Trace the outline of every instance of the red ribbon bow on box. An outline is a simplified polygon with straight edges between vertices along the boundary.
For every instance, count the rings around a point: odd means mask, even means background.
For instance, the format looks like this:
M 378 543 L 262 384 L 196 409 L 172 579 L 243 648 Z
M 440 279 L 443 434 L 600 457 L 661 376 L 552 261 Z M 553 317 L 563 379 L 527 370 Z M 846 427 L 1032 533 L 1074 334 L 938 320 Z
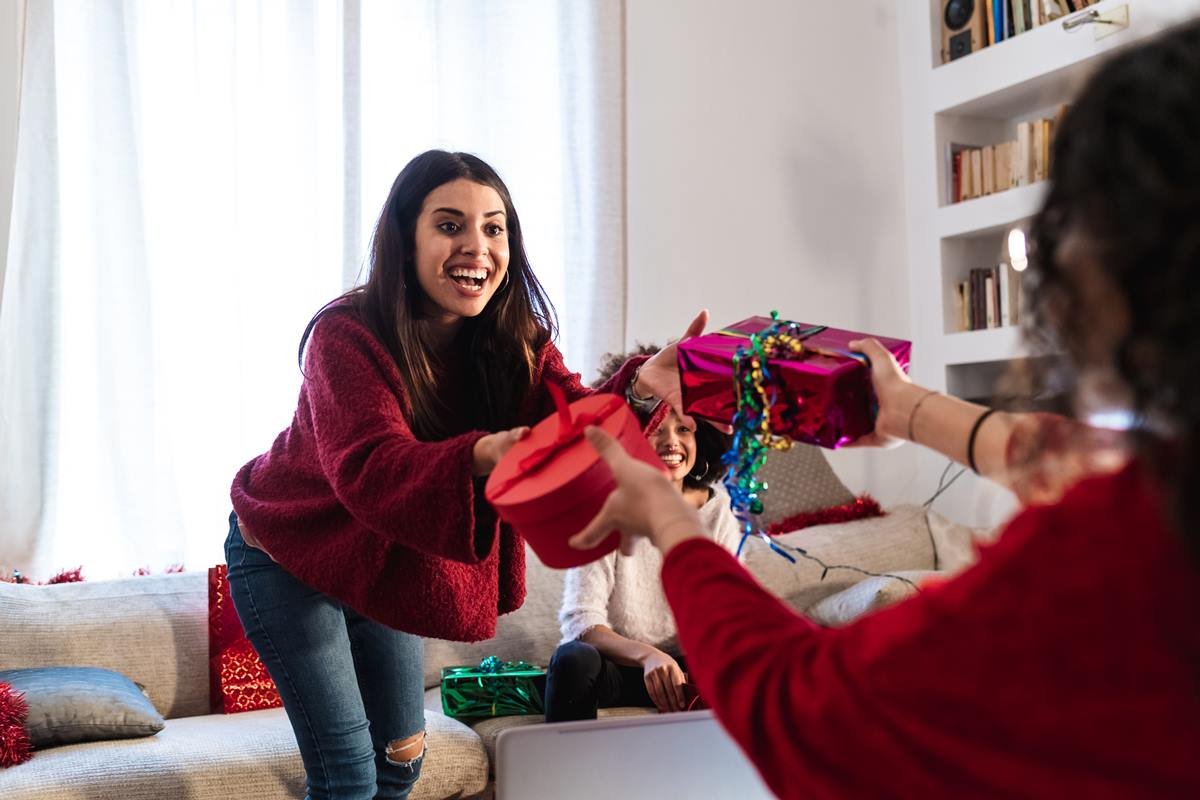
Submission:
M 530 474 L 541 469 L 551 462 L 556 456 L 579 440 L 588 426 L 597 425 L 615 411 L 623 402 L 614 395 L 609 402 L 596 412 L 585 412 L 572 419 L 572 413 L 563 390 L 555 383 L 547 383 L 546 387 L 554 402 L 559 420 L 559 429 L 556 438 L 548 444 L 534 451 L 520 461 L 518 472 L 493 490 L 493 496 L 500 496 Z

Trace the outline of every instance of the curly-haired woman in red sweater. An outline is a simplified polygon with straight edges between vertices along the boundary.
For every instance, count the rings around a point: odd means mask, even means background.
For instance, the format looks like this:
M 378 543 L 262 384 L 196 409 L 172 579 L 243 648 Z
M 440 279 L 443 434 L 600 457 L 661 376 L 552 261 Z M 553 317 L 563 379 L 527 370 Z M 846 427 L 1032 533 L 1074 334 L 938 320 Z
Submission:
M 1048 335 L 1063 347 L 1082 387 L 1107 386 L 1106 400 L 1125 407 L 1137 422 L 1126 443 L 1134 457 L 1117 468 L 1098 456 L 1094 434 L 1062 418 L 995 412 L 911 385 L 879 344 L 864 341 L 881 407 L 875 431 L 880 438 L 912 438 L 1038 499 L 1015 517 L 973 568 L 906 601 L 839 629 L 818 629 L 763 590 L 726 552 L 701 536 L 695 513 L 660 474 L 628 457 L 598 430 L 588 434 L 617 473 L 619 487 L 600 516 L 574 542 L 584 548 L 614 528 L 649 537 L 665 554 L 662 576 L 694 681 L 719 718 L 780 797 L 1200 797 L 1200 510 L 1200 153 L 1200 23 L 1191 23 L 1152 43 L 1124 52 L 1100 69 L 1067 115 L 1058 134 L 1048 196 L 1034 223 L 1032 307 L 1035 339 Z
M 477 641 L 493 636 L 497 615 L 519 608 L 524 598 L 524 545 L 483 500 L 483 481 L 506 450 L 553 407 L 545 385 L 554 381 L 574 400 L 587 393 L 554 345 L 554 313 L 526 258 L 518 217 L 504 183 L 485 162 L 468 154 L 429 151 L 412 160 L 397 176 L 374 232 L 369 280 L 318 311 L 301 338 L 303 384 L 294 418 L 268 452 L 251 460 L 235 476 L 231 494 L 234 507 L 226 549 L 232 598 L 249 637 L 275 681 L 299 743 L 311 798 L 404 798 L 418 777 L 424 751 L 422 636 Z M 603 388 L 642 402 L 654 396 L 678 406 L 678 378 L 673 345 L 648 358 L 631 359 Z M 684 336 L 702 331 L 707 314 L 701 313 Z

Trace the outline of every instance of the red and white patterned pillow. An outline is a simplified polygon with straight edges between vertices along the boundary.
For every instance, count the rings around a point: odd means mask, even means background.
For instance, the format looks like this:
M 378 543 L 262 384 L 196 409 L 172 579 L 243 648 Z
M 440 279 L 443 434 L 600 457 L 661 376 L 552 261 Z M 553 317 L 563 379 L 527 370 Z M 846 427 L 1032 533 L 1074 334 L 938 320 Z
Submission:
M 246 636 L 231 599 L 227 576 L 227 566 L 223 564 L 208 569 L 210 702 L 212 713 L 231 713 L 279 707 L 282 703 L 275 684 Z

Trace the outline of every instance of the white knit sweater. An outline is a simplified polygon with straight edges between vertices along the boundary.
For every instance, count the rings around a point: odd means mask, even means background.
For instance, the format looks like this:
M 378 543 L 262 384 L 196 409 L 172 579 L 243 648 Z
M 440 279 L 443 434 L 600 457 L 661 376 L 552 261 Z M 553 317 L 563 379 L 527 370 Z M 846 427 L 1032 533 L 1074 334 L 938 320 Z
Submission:
M 568 570 L 565 576 L 563 604 L 559 615 L 563 643 L 578 639 L 590 629 L 600 625 L 607 626 L 620 635 L 668 651 L 677 651 L 675 621 L 662 589 L 660 575 L 664 560 L 658 550 L 645 539 L 637 539 L 633 556 L 624 557 L 615 552 L 589 564 Z M 729 495 L 719 485 L 713 487 L 714 494 L 698 511 L 704 530 L 714 541 L 731 552 L 736 551 L 740 538 L 737 522 L 731 511 Z

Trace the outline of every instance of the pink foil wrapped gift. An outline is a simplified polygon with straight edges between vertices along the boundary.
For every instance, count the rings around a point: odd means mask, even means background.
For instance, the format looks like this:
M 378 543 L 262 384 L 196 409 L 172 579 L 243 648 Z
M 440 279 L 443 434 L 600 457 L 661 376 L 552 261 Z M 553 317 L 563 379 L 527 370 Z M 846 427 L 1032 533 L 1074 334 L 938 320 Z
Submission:
M 771 410 L 771 432 L 797 441 L 837 449 L 872 431 L 877 405 L 864 357 L 849 350 L 848 342 L 873 335 L 799 322 L 799 335 L 803 337 L 804 350 L 798 356 L 768 360 L 768 368 L 782 385 Z M 678 354 L 685 413 L 728 425 L 737 411 L 733 377 L 733 359 L 739 348 L 750 344 L 750 336 L 771 327 L 773 320 L 767 317 L 752 317 L 720 330 L 679 343 Z M 902 368 L 908 370 L 911 342 L 876 336 L 880 343 L 894 355 Z

